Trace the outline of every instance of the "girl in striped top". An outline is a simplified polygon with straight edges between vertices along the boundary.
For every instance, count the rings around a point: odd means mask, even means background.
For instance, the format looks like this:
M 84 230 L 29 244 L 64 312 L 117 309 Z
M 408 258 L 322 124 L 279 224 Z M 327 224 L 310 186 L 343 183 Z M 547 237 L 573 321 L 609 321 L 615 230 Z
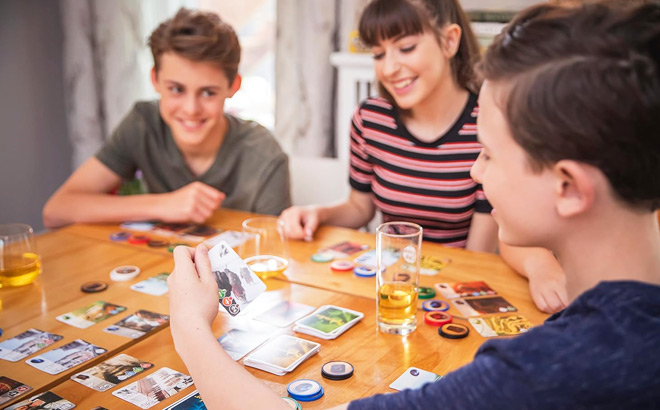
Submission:
M 329 206 L 292 207 L 281 213 L 289 239 L 310 239 L 320 223 L 356 228 L 365 226 L 379 209 L 385 221 L 409 221 L 423 226 L 424 240 L 478 251 L 495 252 L 498 246 L 498 228 L 491 214 L 491 208 L 480 186 L 470 176 L 470 170 L 482 150 L 476 136 L 477 98 L 476 93 L 480 84 L 472 66 L 479 57 L 478 46 L 467 17 L 456 0 L 374 0 L 364 10 L 359 25 L 360 39 L 372 49 L 380 97 L 367 99 L 355 110 L 351 127 L 350 183 L 352 188 L 348 200 Z M 538 248 L 520 248 L 499 244 L 500 254 L 511 267 L 529 279 L 530 292 L 538 308 L 547 312 L 556 312 L 566 306 L 567 298 L 564 273 L 558 262 L 549 251 Z

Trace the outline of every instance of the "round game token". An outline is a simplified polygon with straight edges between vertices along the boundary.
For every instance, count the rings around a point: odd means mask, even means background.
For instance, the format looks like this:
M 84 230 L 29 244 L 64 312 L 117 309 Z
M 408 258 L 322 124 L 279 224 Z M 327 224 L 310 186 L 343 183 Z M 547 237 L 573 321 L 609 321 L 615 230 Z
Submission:
M 188 244 L 184 243 L 171 243 L 167 245 L 168 251 L 168 252 L 172 253 L 175 247 L 180 246 L 188 246 Z
M 331 253 L 323 252 L 317 252 L 311 256 L 311 260 L 318 263 L 326 263 L 331 261 L 335 258 L 334 257 Z
M 370 267 L 362 266 L 356 266 L 354 269 L 354 274 L 359 277 L 372 277 L 376 275 L 376 269 Z
M 424 319 L 425 323 L 434 326 L 443 326 L 452 322 L 452 316 L 447 313 L 438 311 L 425 312 Z
M 149 236 L 143 235 L 132 235 L 128 238 L 128 242 L 131 244 L 145 244 L 149 242 L 150 240 Z
M 354 372 L 354 367 L 350 363 L 343 361 L 331 361 L 324 364 L 321 369 L 322 376 L 327 379 L 332 380 L 342 380 L 350 378 Z
M 419 299 L 430 299 L 434 297 L 435 297 L 436 293 L 434 289 L 429 287 L 419 287 L 419 291 L 418 295 Z
M 299 379 L 292 382 L 287 386 L 287 390 L 290 396 L 296 400 L 301 401 L 311 401 L 316 400 L 323 396 L 324 392 L 322 386 L 317 382 L 313 380 L 309 379 Z
M 81 290 L 86 293 L 94 293 L 103 291 L 107 289 L 108 285 L 106 282 L 100 281 L 94 281 L 90 282 L 86 282 L 81 285 Z
M 394 280 L 396 281 L 405 282 L 409 281 L 411 277 L 410 274 L 406 273 L 399 273 L 395 275 Z
M 449 305 L 447 302 L 440 300 L 434 299 L 432 300 L 428 300 L 423 302 L 422 305 L 423 310 L 428 311 L 426 312 L 433 311 L 446 311 L 449 309 Z
M 109 235 L 110 240 L 115 241 L 126 241 L 131 235 L 131 233 L 124 231 L 119 231 Z
M 110 272 L 110 276 L 113 281 L 127 281 L 137 276 L 140 272 L 140 268 L 136 266 L 130 265 L 124 265 L 126 266 L 121 266 L 114 269 Z
M 125 229 L 129 229 L 134 231 L 138 231 L 147 232 L 154 228 L 155 224 L 154 223 L 146 222 L 125 222 L 120 225 L 121 228 Z
M 353 270 L 354 266 L 353 262 L 342 260 L 335 260 L 337 261 L 333 261 L 330 265 L 330 269 L 334 271 L 341 272 L 347 272 Z
M 282 397 L 283 400 L 289 405 L 291 409 L 298 410 L 302 410 L 302 405 L 299 403 L 294 399 L 290 397 Z
M 152 239 L 148 241 L 147 245 L 150 247 L 154 247 L 156 248 L 168 246 L 169 243 L 168 242 L 163 240 Z
M 446 338 L 453 339 L 458 339 L 465 338 L 469 334 L 469 330 L 467 326 L 461 324 L 455 323 L 450 323 L 442 326 L 438 331 L 439 335 Z

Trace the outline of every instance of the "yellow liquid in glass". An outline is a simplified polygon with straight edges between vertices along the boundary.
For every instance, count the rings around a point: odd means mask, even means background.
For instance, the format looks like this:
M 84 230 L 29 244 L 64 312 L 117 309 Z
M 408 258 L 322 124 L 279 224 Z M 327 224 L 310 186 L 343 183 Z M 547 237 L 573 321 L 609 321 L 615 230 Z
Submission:
M 5 287 L 13 287 L 26 285 L 33 282 L 36 277 L 41 273 L 41 265 L 39 255 L 32 253 L 24 253 L 21 255 L 11 255 L 5 256 L 3 263 L 0 267 L 0 288 Z
M 257 276 L 263 280 L 274 277 L 283 276 L 283 272 L 288 268 L 288 261 L 285 259 L 277 256 L 267 255 L 260 255 L 258 256 L 253 256 L 244 260 L 247 265 Z
M 398 326 L 405 326 L 415 322 L 417 295 L 414 285 L 402 283 L 386 283 L 379 288 L 378 297 L 378 322 Z

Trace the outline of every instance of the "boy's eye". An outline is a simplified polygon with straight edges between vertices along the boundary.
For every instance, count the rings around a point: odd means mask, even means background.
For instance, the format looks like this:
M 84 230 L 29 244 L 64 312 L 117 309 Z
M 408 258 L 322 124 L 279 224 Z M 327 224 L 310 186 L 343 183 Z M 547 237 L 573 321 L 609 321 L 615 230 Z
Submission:
M 170 92 L 174 94 L 181 94 L 179 93 L 183 92 L 183 88 L 179 86 L 172 86 L 170 87 L 169 88 Z
M 202 96 L 205 97 L 211 97 L 216 95 L 217 94 L 213 91 L 209 90 L 203 90 L 202 92 Z

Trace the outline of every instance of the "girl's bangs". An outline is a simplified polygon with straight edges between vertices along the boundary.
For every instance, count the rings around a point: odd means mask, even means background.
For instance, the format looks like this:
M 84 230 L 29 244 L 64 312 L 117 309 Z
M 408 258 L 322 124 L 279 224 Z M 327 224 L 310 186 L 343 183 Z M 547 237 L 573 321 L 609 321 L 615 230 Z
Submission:
M 376 0 L 369 4 L 365 9 L 360 20 L 359 27 L 360 40 L 368 47 L 374 46 L 384 40 L 410 35 L 418 34 L 424 32 L 424 26 L 420 15 L 420 11 L 407 1 L 395 0 Z

